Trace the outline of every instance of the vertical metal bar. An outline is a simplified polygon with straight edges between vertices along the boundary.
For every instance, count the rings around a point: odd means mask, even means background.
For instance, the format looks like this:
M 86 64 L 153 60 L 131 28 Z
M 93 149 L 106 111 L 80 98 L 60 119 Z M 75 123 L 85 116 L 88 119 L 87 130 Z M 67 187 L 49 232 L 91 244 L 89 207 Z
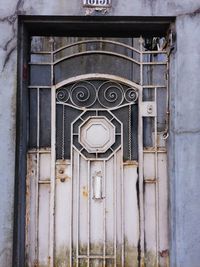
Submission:
M 166 87 L 167 85 L 166 89 L 167 89 L 166 101 L 167 115 L 167 123 L 169 123 L 168 119 L 169 121 L 169 113 L 168 115 L 169 109 L 169 58 L 167 55 L 167 75 L 166 76 L 167 82 Z
M 140 84 L 142 87 L 143 83 L 143 63 L 142 65 L 143 61 L 143 43 L 144 41 L 141 35 L 139 40 L 140 50 Z
M 122 219 L 121 231 L 122 235 L 122 261 L 121 263 L 122 267 L 124 267 L 124 259 L 125 261 L 124 252 L 124 172 L 123 161 L 123 157 L 121 157 L 121 199 Z M 122 151 L 123 151 L 123 146 L 121 147 Z M 123 139 L 122 137 L 122 141 L 123 143 Z M 124 152 L 120 152 L 122 153 Z M 122 132 L 123 134 L 123 131 Z
M 106 162 L 104 159 L 103 164 L 103 178 L 104 176 L 103 181 L 103 198 L 104 196 L 103 203 L 104 216 L 103 227 L 103 236 L 104 234 L 103 239 L 103 267 L 106 267 L 106 257 L 105 259 L 106 255 Z
M 114 196 L 114 267 L 116 267 L 117 263 L 117 207 L 116 209 L 117 205 L 117 187 L 116 170 L 117 163 L 116 160 L 116 152 L 114 155 L 114 171 L 113 180 Z
M 49 252 L 49 257 L 50 267 L 53 267 L 54 259 L 54 223 L 55 203 L 55 88 L 52 87 L 52 94 L 51 92 L 52 100 L 52 114 L 51 118 L 52 122 L 51 133 L 51 175 L 50 194 L 50 233 Z
M 80 156 L 78 153 L 77 164 L 77 185 L 76 192 L 77 190 L 76 199 L 77 203 L 76 218 L 77 219 L 76 224 L 76 266 L 78 267 L 79 265 L 79 208 L 80 200 L 79 202 L 80 194 L 79 196 L 80 186 Z
M 131 114 L 131 107 L 133 106 L 129 105 L 128 108 L 129 109 L 128 112 L 128 134 L 129 138 L 128 142 L 129 150 L 129 160 L 131 160 L 132 154 L 132 145 L 131 130 L 131 117 L 132 119 Z
M 70 259 L 69 258 L 70 266 L 71 267 L 72 267 L 73 264 L 72 259 L 73 253 L 72 249 L 73 250 L 72 246 L 73 232 L 73 226 L 72 228 L 73 222 L 73 168 L 74 164 L 73 163 L 74 161 L 73 148 L 71 143 L 71 175 L 70 184 L 71 182 L 70 187 L 70 227 L 69 225 L 70 231 L 70 251 L 69 255 Z M 71 140 L 73 137 L 72 130 L 72 126 L 71 129 Z M 73 139 L 72 142 L 73 144 Z
M 51 178 L 50 189 L 50 220 L 49 225 L 50 223 L 49 230 L 49 267 L 53 267 L 54 265 L 54 234 L 55 204 L 55 165 L 56 157 L 55 153 L 56 145 L 56 107 L 55 88 L 53 85 L 53 77 L 54 75 L 53 70 L 54 72 L 53 65 L 53 50 L 54 48 L 53 39 L 51 39 L 51 175 L 50 180 Z
M 62 112 L 63 110 L 62 123 L 62 159 L 64 160 L 65 145 L 65 105 L 63 105 L 63 109 Z
M 88 159 L 88 203 L 87 201 L 88 208 L 87 217 L 88 215 L 87 222 L 88 225 L 87 230 L 87 259 L 88 257 L 87 262 L 87 266 L 89 267 L 90 265 L 90 199 L 91 195 L 90 180 L 91 180 L 90 177 L 90 162 Z
M 35 183 L 36 187 L 36 191 L 35 195 L 36 199 L 35 214 L 35 252 L 35 260 L 38 264 L 39 256 L 39 248 L 38 250 L 39 242 L 39 182 L 40 176 L 39 178 L 40 164 L 40 156 L 39 152 L 40 146 L 40 90 L 41 89 L 37 88 L 37 156 L 36 154 L 37 162 L 36 179 Z
M 155 160 L 154 158 L 155 164 L 155 182 L 156 180 L 155 187 L 155 192 L 156 210 L 155 214 L 156 218 L 156 263 L 157 265 L 155 266 L 159 267 L 159 188 L 158 171 L 158 159 L 157 134 L 157 88 L 155 88 L 155 93 L 156 113 L 154 119 L 154 133 L 155 133 L 154 137 L 155 155 Z
M 37 150 L 39 150 L 40 144 L 40 139 L 39 141 L 40 135 L 40 88 L 37 88 Z
M 139 209 L 140 217 L 140 244 L 140 267 L 144 267 L 144 205 L 143 186 L 143 120 L 141 108 L 143 91 L 143 64 L 142 66 L 143 58 L 143 39 L 144 38 L 140 37 L 140 81 L 141 89 L 139 92 L 139 96 L 138 103 L 139 109 L 138 128 L 138 136 L 139 164 L 139 203 L 140 211 Z
M 167 65 L 165 66 L 167 66 L 166 81 L 167 79 L 166 90 L 166 124 L 164 133 L 163 137 L 166 139 L 168 138 L 169 132 L 169 96 L 170 98 L 169 93 L 169 55 L 167 55 L 167 63 L 166 61 Z

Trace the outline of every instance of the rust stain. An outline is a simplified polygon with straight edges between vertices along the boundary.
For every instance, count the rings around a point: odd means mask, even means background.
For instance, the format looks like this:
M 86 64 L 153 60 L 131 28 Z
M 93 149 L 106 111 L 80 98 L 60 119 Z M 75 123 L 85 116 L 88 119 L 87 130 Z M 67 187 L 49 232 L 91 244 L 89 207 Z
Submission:
M 39 267 L 39 265 L 38 260 L 35 260 L 34 263 L 34 267 Z
M 167 248 L 166 250 L 163 250 L 160 252 L 159 253 L 161 257 L 168 257 L 169 256 L 169 252 Z
M 36 149 L 38 148 L 33 148 L 29 149 L 27 153 L 29 154 L 33 154 L 38 152 L 45 153 L 50 153 L 51 152 L 51 148 L 47 147 L 42 147 L 44 148 Z
M 50 266 L 51 260 L 51 256 L 48 256 L 48 266 Z
M 71 179 L 71 177 L 67 175 L 62 175 L 64 176 L 57 176 L 57 178 L 56 179 L 62 182 L 64 182 Z
M 141 259 L 140 267 L 141 265 L 141 267 L 145 267 L 145 264 L 144 259 Z
M 150 177 L 151 178 L 146 178 L 144 179 L 144 183 L 150 184 L 154 184 L 157 183 L 157 179 L 153 177 L 152 178 Z
M 56 179 L 61 180 L 59 181 L 64 182 L 71 179 L 71 178 L 67 173 L 67 167 L 66 165 L 68 164 L 63 165 L 65 164 L 60 164 L 62 163 L 64 163 L 60 161 L 58 165 L 57 163 L 56 170 Z
M 83 186 L 82 191 L 82 193 L 83 197 L 88 198 L 89 192 L 88 194 L 88 190 L 86 186 Z
M 127 160 L 122 164 L 128 166 L 130 165 L 131 166 L 138 166 L 138 162 L 134 160 Z

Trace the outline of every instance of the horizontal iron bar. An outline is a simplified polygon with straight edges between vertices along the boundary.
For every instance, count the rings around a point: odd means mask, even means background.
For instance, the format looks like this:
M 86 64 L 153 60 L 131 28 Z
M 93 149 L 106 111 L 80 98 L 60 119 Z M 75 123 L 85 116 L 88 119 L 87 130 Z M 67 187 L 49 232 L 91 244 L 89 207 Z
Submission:
M 49 55 L 52 53 L 48 51 L 42 51 L 34 52 L 35 51 L 31 52 L 31 55 L 38 55 L 36 54 L 41 55 Z
M 143 65 L 167 65 L 167 62 L 165 61 L 163 62 L 160 61 L 156 62 L 138 62 L 141 63 Z
M 30 150 L 26 153 L 31 154 L 38 154 L 36 153 L 43 154 L 50 154 L 51 152 L 50 148 L 49 150 L 39 149 L 33 149 L 31 150 Z
M 152 89 L 159 88 L 167 88 L 167 86 L 163 85 L 144 85 L 141 87 L 146 88 Z
M 64 159 L 57 159 L 56 164 L 57 165 L 70 165 L 71 164 L 71 160 L 66 159 L 62 160 Z
M 154 178 L 155 179 L 144 179 L 144 183 L 150 184 L 154 184 L 157 183 L 158 180 Z
M 143 153 L 167 153 L 167 150 L 164 148 L 157 148 L 157 150 L 153 149 L 145 149 L 144 148 Z
M 41 86 L 37 85 L 39 86 L 28 86 L 28 88 L 33 89 L 44 89 L 42 88 L 47 89 L 45 88 L 50 89 L 51 89 L 51 86 Z
M 111 256 L 107 255 L 103 256 L 99 255 L 89 255 L 91 256 L 83 255 L 78 255 L 78 258 L 81 259 L 115 259 L 115 256 L 109 255 Z
M 49 62 L 30 62 L 27 64 L 32 65 L 53 65 L 53 63 Z
M 39 180 L 38 183 L 41 184 L 50 184 L 51 181 L 49 180 Z
M 167 51 L 163 50 L 164 51 L 153 51 L 147 50 L 149 51 L 142 51 L 143 54 L 167 54 Z
M 125 166 L 129 165 L 128 166 L 130 165 L 133 166 L 131 165 L 138 166 L 138 161 L 132 160 L 128 160 L 124 162 L 123 163 L 124 167 Z

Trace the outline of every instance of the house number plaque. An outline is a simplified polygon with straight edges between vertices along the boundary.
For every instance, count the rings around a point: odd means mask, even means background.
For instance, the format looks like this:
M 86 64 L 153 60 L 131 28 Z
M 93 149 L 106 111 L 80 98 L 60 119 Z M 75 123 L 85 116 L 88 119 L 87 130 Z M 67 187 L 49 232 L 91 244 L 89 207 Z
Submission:
M 110 7 L 111 5 L 111 0 L 83 0 L 83 6 L 88 7 Z

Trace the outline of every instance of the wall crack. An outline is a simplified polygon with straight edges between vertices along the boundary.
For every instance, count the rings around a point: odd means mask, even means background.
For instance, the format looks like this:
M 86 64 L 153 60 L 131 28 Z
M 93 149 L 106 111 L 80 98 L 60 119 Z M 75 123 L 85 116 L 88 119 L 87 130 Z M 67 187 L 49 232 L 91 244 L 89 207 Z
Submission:
M 200 7 L 194 10 L 194 11 L 181 14 L 178 14 L 177 17 L 182 16 L 189 16 L 193 17 L 200 14 Z
M 12 32 L 11 37 L 7 40 L 3 46 L 1 46 L 2 49 L 7 52 L 7 53 L 4 60 L 3 65 L 1 72 L 5 69 L 6 65 L 8 62 L 11 55 L 16 48 L 17 46 L 16 42 L 17 36 L 17 28 L 16 30 L 17 22 L 16 24 L 18 15 L 26 13 L 23 10 L 24 0 L 18 0 L 17 4 L 16 5 L 15 11 L 13 14 L 0 18 L 0 22 L 7 22 L 12 28 Z M 14 41 L 14 45 L 10 46 Z

